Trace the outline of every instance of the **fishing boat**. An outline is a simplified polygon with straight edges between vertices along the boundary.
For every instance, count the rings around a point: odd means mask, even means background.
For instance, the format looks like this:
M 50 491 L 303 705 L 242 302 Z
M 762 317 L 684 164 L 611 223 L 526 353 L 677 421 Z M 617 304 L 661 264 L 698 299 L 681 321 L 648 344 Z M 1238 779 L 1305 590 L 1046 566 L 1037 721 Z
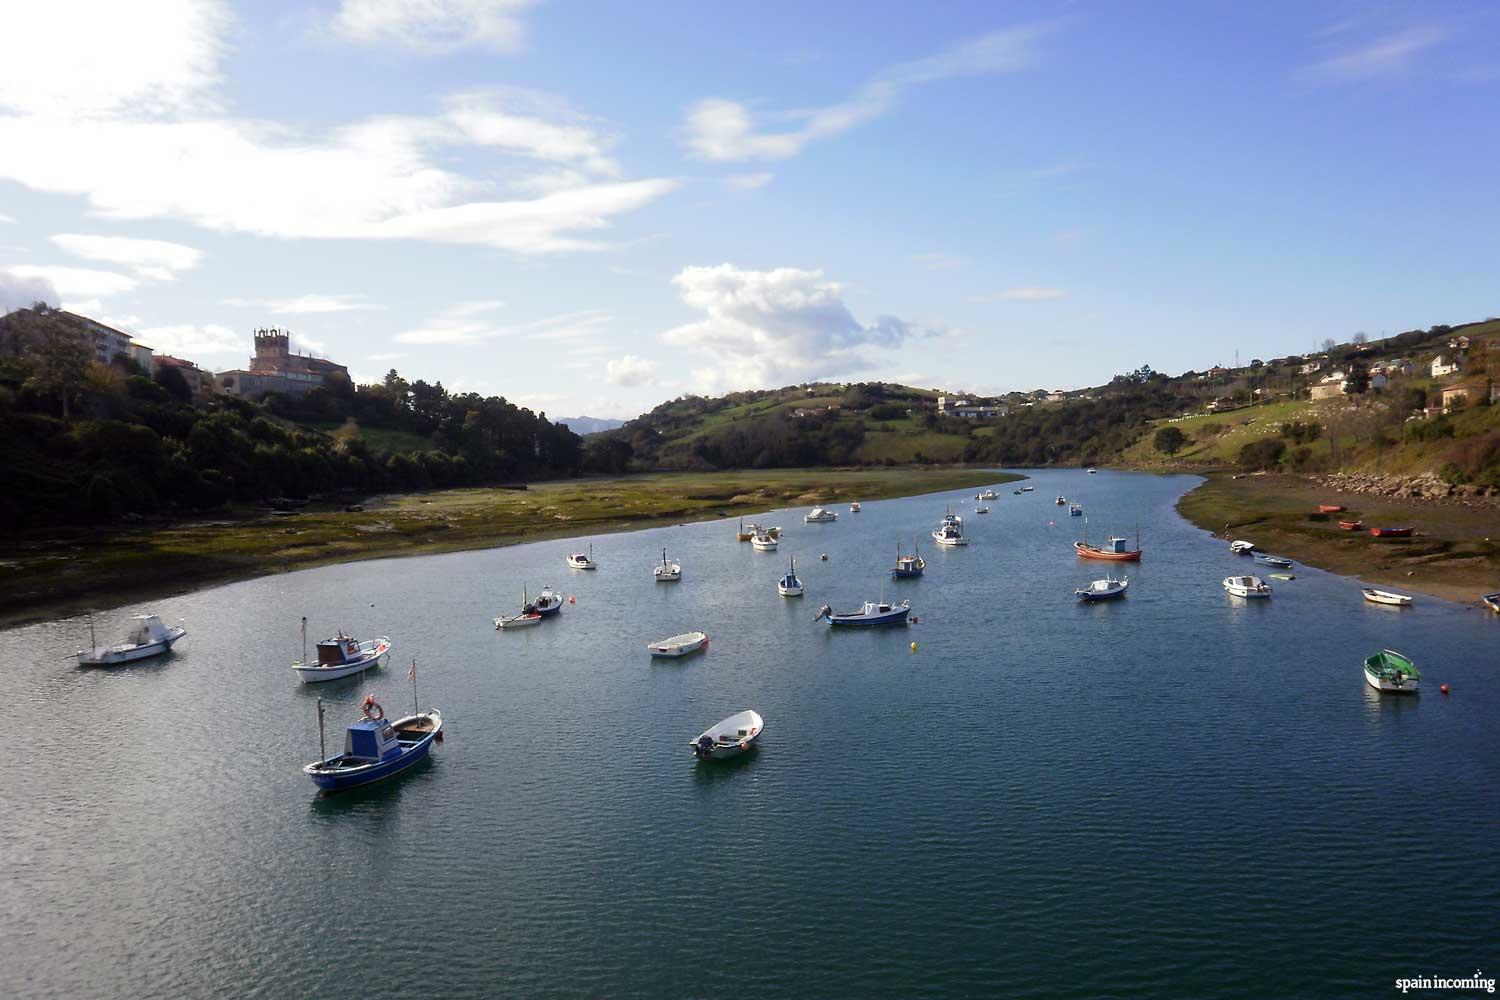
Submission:
M 597 564 L 592 557 L 592 546 L 590 542 L 587 553 L 574 553 L 567 556 L 566 563 L 571 568 L 585 570 L 597 570 Z
M 186 635 L 186 629 L 176 626 L 168 627 L 155 614 L 141 614 L 131 617 L 132 626 L 123 642 L 108 646 L 97 646 L 94 641 L 92 621 L 90 621 L 91 645 L 89 649 L 80 649 L 77 653 L 78 663 L 83 666 L 113 666 L 167 653 L 174 643 Z
M 1409 694 L 1419 694 L 1420 674 L 1410 659 L 1390 649 L 1384 649 L 1364 660 L 1364 673 L 1368 684 L 1373 688 L 1382 692 Z
M 1093 602 L 1114 599 L 1124 596 L 1128 587 L 1128 578 L 1116 579 L 1106 575 L 1106 578 L 1092 581 L 1087 587 L 1075 590 L 1075 596 L 1082 602 Z
M 309 663 L 306 656 L 306 618 L 302 622 L 303 658 L 291 665 L 305 684 L 336 680 L 377 668 L 388 654 L 392 644 L 390 638 L 384 636 L 363 642 L 339 631 L 334 638 L 318 641 L 315 646 L 317 661 Z
M 1252 553 L 1254 561 L 1264 564 L 1281 568 L 1289 568 L 1293 566 L 1293 561 L 1287 558 L 1261 552 Z
M 1143 553 L 1139 543 L 1139 532 L 1137 527 L 1136 545 L 1134 549 L 1127 548 L 1127 539 L 1123 536 L 1108 536 L 1104 545 L 1092 545 L 1087 540 L 1087 520 L 1084 524 L 1084 540 L 1074 542 L 1075 553 L 1079 558 L 1110 561 L 1140 561 Z
M 1372 528 L 1370 532 L 1372 536 L 1379 538 L 1400 538 L 1409 537 L 1414 534 L 1414 528 L 1409 526 L 1404 527 L 1386 528 L 1379 527 Z
M 752 547 L 759 551 L 775 551 L 778 547 L 779 543 L 777 539 L 765 533 L 761 533 L 754 536 L 751 541 Z
M 669 562 L 664 547 L 662 555 L 662 563 L 654 567 L 653 572 L 656 582 L 676 582 L 681 579 L 682 569 L 680 562 L 674 560 Z
M 755 741 L 764 730 L 763 718 L 753 710 L 746 710 L 727 718 L 705 731 L 691 743 L 693 754 L 701 760 L 715 760 L 738 756 L 751 749 Z
M 820 523 L 836 521 L 838 514 L 821 506 L 815 506 L 804 518 L 805 523 Z
M 371 695 L 363 703 L 362 716 L 347 727 L 344 752 L 332 757 L 326 756 L 326 747 L 319 761 L 305 765 L 303 770 L 323 792 L 336 792 L 370 784 L 397 775 L 427 756 L 434 741 L 441 741 L 442 715 L 437 709 L 417 713 L 391 722 L 385 719 L 383 708 Z M 320 748 L 324 742 L 324 703 L 318 699 Z
M 758 531 L 758 526 L 753 523 L 747 527 L 742 518 L 740 518 L 737 533 L 737 540 L 740 542 L 747 542 L 751 540 Z
M 549 586 L 545 586 L 535 603 L 535 609 L 542 617 L 549 617 L 560 613 L 564 604 L 563 596 Z
M 803 597 L 804 589 L 802 583 L 795 573 L 795 561 L 793 557 L 790 561 L 789 571 L 777 582 L 777 591 L 780 596 L 787 597 Z
M 1227 577 L 1223 581 L 1223 589 L 1231 595 L 1243 598 L 1270 598 L 1272 591 L 1271 587 L 1258 577 L 1249 575 Z
M 1411 596 L 1369 588 L 1362 588 L 1362 593 L 1366 601 L 1372 603 L 1395 606 L 1411 606 L 1414 600 Z
M 935 530 L 931 534 L 937 543 L 944 546 L 963 546 L 968 544 L 968 540 L 962 533 L 961 519 L 955 516 L 952 520 L 946 520 Z
M 1030 492 L 1034 492 L 1035 487 L 1031 486 L 1026 486 L 1021 488 L 1021 492 L 1026 493 Z
M 859 501 L 850 502 L 849 509 L 849 513 L 857 513 L 861 512 L 861 505 Z
M 1346 507 L 1342 505 L 1326 504 L 1321 504 L 1317 507 L 1320 513 L 1340 513 L 1346 511 Z
M 915 541 L 913 554 L 906 555 L 901 553 L 898 544 L 895 565 L 890 572 L 891 577 L 895 579 L 903 579 L 914 578 L 922 576 L 925 570 L 925 560 L 916 552 Z
M 1481 596 L 1482 603 L 1496 613 L 1500 615 L 1500 592 L 1494 593 Z
M 1240 555 L 1244 555 L 1252 553 L 1256 547 L 1253 542 L 1241 540 L 1231 541 L 1229 548 L 1235 554 Z
M 897 605 L 882 601 L 878 602 L 866 602 L 859 611 L 841 613 L 833 611 L 830 605 L 823 606 L 819 611 L 815 621 L 826 619 L 832 627 L 872 627 L 906 625 L 910 614 L 910 601 L 906 600 Z
M 1022 489 L 1018 488 L 1013 490 L 1013 495 L 1018 495 L 1016 496 L 1022 495 L 1025 491 Z
M 705 650 L 709 644 L 709 636 L 700 630 L 673 636 L 652 644 L 646 647 L 651 656 L 657 658 L 678 658 Z
M 514 615 L 497 617 L 494 621 L 496 629 L 512 629 L 533 626 L 541 623 L 543 616 L 536 603 L 531 600 L 523 584 L 523 600 L 520 612 Z
M 987 514 L 990 512 L 990 508 L 986 505 L 980 505 L 975 508 L 975 514 Z
M 1062 506 L 1067 506 L 1067 501 L 1065 497 L 1060 494 L 1055 500 L 1055 505 Z
M 1355 520 L 1351 521 L 1345 520 L 1338 521 L 1339 528 L 1346 531 L 1359 531 L 1363 530 L 1364 526 L 1361 520 Z
M 975 500 L 988 501 L 998 499 L 997 495 L 992 488 L 989 488 L 976 495 Z
M 1082 504 L 1074 503 L 1069 506 L 1069 512 L 1070 516 L 1078 517 L 1083 515 L 1083 509 Z

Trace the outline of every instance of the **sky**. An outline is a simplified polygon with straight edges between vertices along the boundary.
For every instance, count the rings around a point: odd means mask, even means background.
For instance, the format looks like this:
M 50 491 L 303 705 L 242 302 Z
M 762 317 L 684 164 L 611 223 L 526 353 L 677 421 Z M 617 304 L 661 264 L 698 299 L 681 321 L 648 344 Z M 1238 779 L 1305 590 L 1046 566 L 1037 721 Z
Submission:
M 1168 373 L 1313 350 L 1325 337 L 1371 336 L 1500 315 L 1500 7 L 1492 3 L 702 3 L 589 4 L 572 0 L 335 0 L 305 4 L 217 0 L 51 1 L 9 10 L 0 40 L 0 311 L 44 300 L 115 325 L 156 349 L 219 371 L 245 366 L 256 327 L 289 328 L 296 346 L 348 365 L 357 381 L 376 381 L 388 370 L 557 414 L 629 418 L 668 398 L 821 380 L 890 380 L 966 393 L 1085 387 L 1145 364 Z

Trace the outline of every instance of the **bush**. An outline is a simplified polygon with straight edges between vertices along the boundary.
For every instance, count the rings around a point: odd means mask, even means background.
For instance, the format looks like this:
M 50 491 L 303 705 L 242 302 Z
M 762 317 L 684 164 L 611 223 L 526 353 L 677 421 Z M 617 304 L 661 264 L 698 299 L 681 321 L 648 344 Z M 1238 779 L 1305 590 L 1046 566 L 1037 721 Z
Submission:
M 1172 456 L 1181 450 L 1187 441 L 1187 437 L 1178 427 L 1165 427 L 1158 430 L 1154 438 L 1153 445 L 1156 451 Z
M 1277 467 L 1286 451 L 1286 444 L 1278 439 L 1270 438 L 1248 443 L 1241 448 L 1239 454 L 1239 463 L 1241 467 L 1250 470 L 1267 470 Z

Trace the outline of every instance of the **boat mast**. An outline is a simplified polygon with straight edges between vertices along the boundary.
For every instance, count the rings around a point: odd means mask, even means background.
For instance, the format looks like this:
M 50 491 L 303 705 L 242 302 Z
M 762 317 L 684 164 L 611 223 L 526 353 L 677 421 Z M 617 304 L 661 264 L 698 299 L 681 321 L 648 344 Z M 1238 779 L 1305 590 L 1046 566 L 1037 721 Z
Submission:
M 91 652 L 98 649 L 97 645 L 91 612 L 88 619 L 90 630 L 90 640 Z
M 305 664 L 307 662 L 306 647 L 306 632 L 307 620 L 306 616 L 301 616 L 301 629 L 302 651 L 301 662 Z
M 327 760 L 324 727 L 324 709 L 323 700 L 320 696 L 317 700 L 317 707 L 319 727 L 320 743 L 320 760 Z
M 416 684 L 417 662 L 414 656 L 408 676 L 411 683 L 414 705 L 414 715 L 420 715 L 418 704 L 417 689 Z

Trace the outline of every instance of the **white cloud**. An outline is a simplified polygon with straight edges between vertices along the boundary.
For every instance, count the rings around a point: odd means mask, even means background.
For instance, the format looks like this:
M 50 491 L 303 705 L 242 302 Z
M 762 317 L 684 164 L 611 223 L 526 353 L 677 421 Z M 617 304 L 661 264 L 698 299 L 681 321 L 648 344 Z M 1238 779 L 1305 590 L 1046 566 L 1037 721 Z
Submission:
M 773 180 L 774 174 L 767 172 L 734 175 L 726 178 L 725 182 L 728 187 L 735 190 L 752 190 L 766 186 Z
M 696 157 L 712 161 L 773 160 L 794 156 L 811 142 L 835 136 L 886 113 L 908 89 L 928 83 L 958 77 L 1016 71 L 1033 64 L 1037 39 L 1052 29 L 1050 25 L 1032 25 L 994 32 L 931 57 L 893 66 L 863 85 L 847 101 L 819 108 L 771 113 L 764 118 L 789 125 L 778 130 L 760 128 L 750 108 L 740 102 L 719 98 L 702 99 L 689 108 L 686 123 L 686 146 Z
M 656 363 L 627 353 L 620 358 L 609 360 L 606 365 L 606 381 L 616 386 L 629 387 L 648 385 L 654 382 L 657 368 Z
M 910 255 L 910 259 L 914 262 L 934 271 L 951 270 L 959 267 L 962 263 L 962 258 L 940 251 L 933 251 Z
M 383 310 L 385 306 L 366 301 L 365 296 L 357 294 L 331 294 L 309 293 L 289 298 L 253 299 L 235 298 L 224 300 L 224 305 L 261 309 L 276 315 L 324 314 L 350 311 Z
M 1304 68 L 1301 74 L 1308 78 L 1338 81 L 1351 81 L 1405 73 L 1411 70 L 1419 54 L 1449 39 L 1451 35 L 1447 29 L 1434 25 L 1417 25 L 1368 41 L 1357 47 L 1331 56 Z M 1333 35 L 1342 35 L 1350 26 L 1344 25 Z
M 197 356 L 224 356 L 240 354 L 248 357 L 252 349 L 246 337 L 224 326 L 215 324 L 200 325 L 179 324 L 153 327 L 139 330 L 136 339 L 153 347 L 156 352 L 191 360 Z
M 1028 302 L 1058 300 L 1065 297 L 1067 293 L 1064 289 L 1049 287 L 1026 286 L 1009 288 L 995 294 L 976 295 L 969 297 L 968 302 L 987 304 L 999 301 L 1024 301 Z
M 322 340 L 314 339 L 301 334 L 288 331 L 291 345 L 294 350 L 298 349 L 316 354 L 327 354 L 327 342 Z
M 107 262 L 129 267 L 140 277 L 151 280 L 166 281 L 175 280 L 176 272 L 195 268 L 203 256 L 201 251 L 185 245 L 168 241 L 84 234 L 58 234 L 49 238 L 53 244 L 70 253 L 88 260 Z
M 15 265 L 2 269 L 15 278 L 25 279 L 29 278 L 40 279 L 48 283 L 63 297 L 105 297 L 133 290 L 139 284 L 135 278 L 109 271 L 55 266 L 27 265 Z
M 398 343 L 418 345 L 438 345 L 471 344 L 508 336 L 523 335 L 531 339 L 567 339 L 593 333 L 612 319 L 611 315 L 595 310 L 575 311 L 508 326 L 498 326 L 482 318 L 484 314 L 502 307 L 504 302 L 488 300 L 460 303 L 443 311 L 418 328 L 399 333 L 393 338 Z
M 3 213 L 0 213 L 0 224 L 14 224 L 16 220 L 12 217 Z
M 419 240 L 485 245 L 524 254 L 597 249 L 593 234 L 680 186 L 670 178 L 627 180 L 607 151 L 614 138 L 555 98 L 519 89 L 476 91 L 450 96 L 429 116 L 384 115 L 314 128 L 216 114 L 218 66 L 230 20 L 219 3 L 161 0 L 163 21 L 182 13 L 169 31 L 124 29 L 116 39 L 105 30 L 131 18 L 150 29 L 158 18 L 139 15 L 138 4 L 111 4 L 104 25 L 64 1 L 31 6 L 0 37 L 0 177 L 43 192 L 84 196 L 97 214 L 116 219 L 173 218 L 212 229 L 286 238 Z M 109 40 L 107 45 L 72 46 L 81 35 Z M 99 67 L 81 62 L 78 52 L 103 59 Z M 87 33 L 71 30 L 80 21 L 90 24 Z M 53 14 L 68 9 L 71 20 Z
M 702 390 L 778 386 L 866 370 L 875 365 L 873 351 L 896 349 L 911 339 L 934 334 L 932 329 L 891 316 L 880 316 L 868 324 L 857 321 L 843 301 L 841 285 L 824 279 L 822 271 L 784 268 L 756 272 L 725 264 L 715 267 L 686 267 L 672 280 L 686 304 L 707 314 L 704 319 L 669 330 L 662 337 L 667 343 L 707 354 L 716 365 L 694 371 Z
M 507 52 L 519 49 L 523 35 L 523 27 L 519 15 L 533 4 L 534 0 L 343 0 L 331 26 L 338 35 L 352 42 L 393 46 L 425 53 L 439 53 L 472 46 Z
M 405 352 L 384 352 L 369 355 L 367 360 L 377 362 L 397 360 L 404 358 L 408 356 Z
M 35 274 L 15 274 L 9 269 L 0 268 L 0 316 L 15 309 L 28 308 L 40 301 L 55 307 L 59 305 L 62 297 L 54 283 L 47 276 Z

